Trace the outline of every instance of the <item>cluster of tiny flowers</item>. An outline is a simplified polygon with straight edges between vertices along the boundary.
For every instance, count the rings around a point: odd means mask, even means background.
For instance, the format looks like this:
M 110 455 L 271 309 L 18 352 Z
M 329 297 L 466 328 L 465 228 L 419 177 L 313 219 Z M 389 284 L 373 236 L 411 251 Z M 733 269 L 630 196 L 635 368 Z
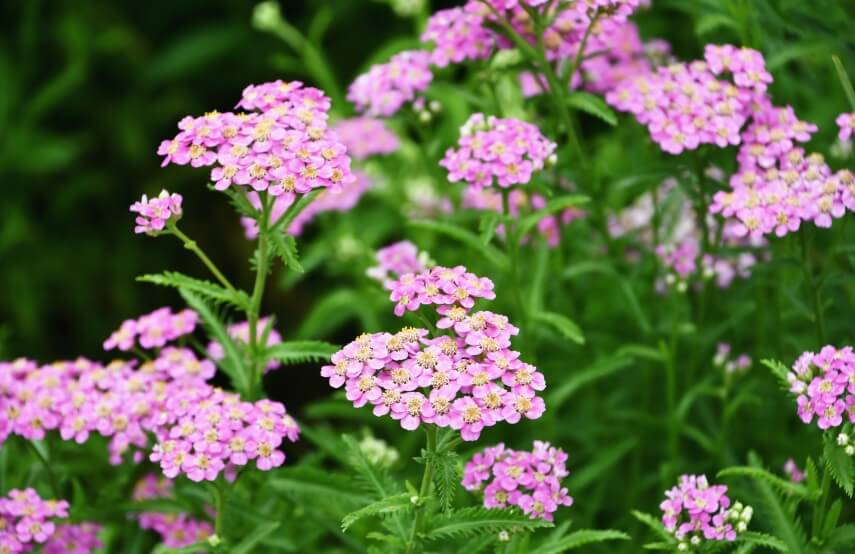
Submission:
M 282 338 L 279 332 L 271 326 L 271 321 L 269 317 L 264 317 L 257 320 L 256 335 L 259 341 L 266 335 L 266 341 L 264 346 L 268 348 L 281 343 Z M 228 325 L 227 330 L 228 334 L 233 340 L 246 346 L 250 343 L 250 330 L 248 321 Z M 211 341 L 207 346 L 206 350 L 208 355 L 214 360 L 219 361 L 225 357 L 225 353 L 222 345 L 215 341 Z M 267 365 L 267 371 L 278 369 L 282 364 L 276 360 L 270 360 Z
M 185 335 L 193 333 L 198 322 L 198 315 L 194 310 L 186 309 L 174 314 L 169 307 L 163 307 L 140 317 L 135 320 L 127 320 L 104 341 L 103 346 L 106 351 L 117 349 L 121 351 L 129 351 L 138 345 L 145 349 L 160 348 L 173 341 Z
M 556 248 L 560 242 L 562 227 L 568 225 L 578 219 L 586 217 L 587 213 L 583 210 L 573 207 L 568 207 L 559 214 L 551 215 L 546 215 L 538 221 L 536 228 L 539 235 L 544 238 L 549 248 Z M 463 193 L 461 206 L 465 208 L 493 211 L 499 213 L 503 213 L 503 201 L 501 193 L 491 188 L 480 189 L 469 187 Z M 547 201 L 543 196 L 536 194 L 529 195 L 519 189 L 510 191 L 509 202 L 509 210 L 511 215 L 517 217 L 523 209 L 538 210 L 546 207 Z M 500 237 L 505 235 L 504 225 L 498 225 L 497 233 Z M 523 237 L 524 242 L 528 241 L 530 237 Z
M 855 354 L 850 346 L 840 349 L 829 345 L 822 348 L 819 353 L 805 352 L 797 359 L 787 377 L 791 386 L 790 391 L 797 395 L 798 415 L 807 425 L 813 421 L 814 416 L 818 417 L 817 425 L 823 430 L 842 426 L 845 420 L 855 424 Z
M 375 255 L 377 265 L 367 269 L 367 275 L 372 278 L 383 283 L 385 288 L 391 288 L 392 284 L 402 276 L 406 274 L 418 274 L 423 272 L 433 265 L 427 252 L 420 252 L 415 244 L 409 241 L 400 241 L 378 250 Z
M 411 50 L 396 54 L 386 63 L 373 66 L 368 72 L 357 77 L 348 90 L 347 99 L 354 103 L 358 111 L 373 117 L 388 117 L 394 115 L 406 104 L 414 102 L 428 87 L 434 78 L 430 69 L 431 55 L 427 51 Z
M 836 123 L 839 128 L 839 140 L 846 142 L 850 141 L 855 131 L 855 113 L 844 113 L 837 116 Z
M 101 526 L 91 523 L 83 523 L 79 524 L 65 524 L 59 525 L 53 535 L 43 548 L 43 554 L 89 554 L 103 547 L 102 543 L 98 538 L 98 534 L 101 530 Z
M 713 363 L 716 367 L 723 368 L 726 373 L 742 373 L 746 371 L 751 367 L 752 361 L 749 355 L 743 353 L 735 359 L 731 359 L 731 345 L 727 343 L 722 342 L 718 344 L 716 353 L 713 359 Z
M 135 220 L 135 233 L 142 234 L 156 235 L 164 230 L 168 222 L 180 219 L 182 215 L 182 205 L 183 199 L 181 195 L 163 190 L 159 195 L 150 199 L 144 194 L 140 201 L 133 203 L 130 207 L 130 212 L 138 214 Z
M 67 501 L 43 500 L 34 489 L 28 488 L 22 490 L 14 489 L 9 491 L 5 497 L 0 498 L 0 553 L 11 554 L 30 552 L 34 550 L 40 545 L 44 544 L 55 534 L 56 526 L 52 520 L 56 518 L 68 518 L 68 505 Z
M 426 28 L 421 37 L 421 41 L 434 44 L 431 54 L 431 64 L 440 67 L 445 67 L 451 64 L 457 64 L 470 60 L 479 60 L 488 58 L 494 50 L 496 41 L 495 34 L 491 30 L 484 26 L 485 20 L 481 13 L 461 7 L 456 7 L 438 11 L 429 18 Z
M 396 134 L 391 131 L 382 120 L 369 117 L 355 117 L 338 121 L 332 128 L 339 140 L 345 145 L 350 156 L 358 160 L 363 160 L 371 156 L 391 154 L 399 148 L 400 142 Z
M 293 442 L 299 438 L 299 427 L 294 419 L 287 414 L 283 404 L 265 399 L 252 403 L 242 401 L 238 395 L 207 386 L 175 391 L 165 402 L 164 410 L 158 415 L 157 442 L 150 456 L 150 460 L 159 464 L 165 476 L 173 478 L 182 473 L 193 481 L 213 481 L 223 472 L 233 477 L 237 469 L 253 461 L 259 470 L 268 471 L 283 464 L 286 455 L 278 449 L 285 438 Z
M 528 183 L 535 172 L 543 169 L 547 163 L 554 163 L 556 144 L 545 138 L 535 125 L 515 119 L 502 119 L 475 112 L 462 127 L 458 148 L 449 148 L 440 164 L 449 171 L 449 181 L 456 182 L 463 180 L 478 189 L 496 184 L 504 189 Z
M 298 236 L 302 233 L 305 226 L 314 220 L 317 215 L 326 212 L 346 212 L 353 209 L 371 185 L 369 177 L 361 171 L 353 171 L 354 180 L 337 189 L 325 189 L 318 193 L 310 204 L 303 209 L 291 222 L 285 231 L 292 236 Z M 283 217 L 296 200 L 296 195 L 286 194 L 275 198 L 271 210 L 270 219 L 273 225 Z M 254 241 L 258 236 L 259 230 L 258 221 L 254 218 L 244 216 L 240 218 L 247 238 Z M 261 199 L 256 192 L 250 192 L 247 196 L 251 204 L 257 209 L 261 209 Z
M 63 440 L 84 444 L 94 432 L 109 438 L 109 461 L 116 466 L 121 463 L 124 455 L 133 447 L 133 461 L 140 462 L 144 456 L 140 450 L 149 447 L 149 434 L 156 432 L 159 426 L 158 419 L 165 408 L 167 399 L 180 391 L 207 386 L 204 381 L 214 375 L 216 368 L 210 360 L 199 360 L 191 349 L 168 347 L 163 349 L 158 357 L 136 368 L 136 362 L 115 361 L 106 366 L 81 358 L 72 362 L 57 362 L 44 366 L 22 359 L 9 363 L 0 362 L 0 398 L 4 407 L 3 417 L 9 424 L 8 431 L 29 440 L 42 440 L 50 431 L 57 431 Z
M 784 471 L 792 482 L 799 483 L 805 480 L 806 476 L 804 472 L 800 469 L 793 458 L 789 458 L 785 463 L 783 467 Z
M 678 485 L 666 492 L 666 499 L 659 505 L 663 513 L 662 522 L 666 529 L 673 534 L 679 542 L 679 551 L 686 551 L 701 544 L 704 540 L 713 541 L 734 541 L 738 534 L 745 531 L 753 513 L 753 509 L 738 502 L 731 504 L 726 485 L 710 485 L 704 475 L 682 475 Z
M 171 513 L 143 512 L 138 515 L 138 522 L 141 529 L 152 530 L 159 534 L 164 545 L 171 548 L 182 548 L 205 540 L 214 533 L 213 527 L 206 521 L 196 519 L 185 513 Z M 138 502 L 148 500 L 172 498 L 173 483 L 169 480 L 149 473 L 135 485 L 133 499 Z
M 564 451 L 551 446 L 548 442 L 534 441 L 532 451 L 519 451 L 506 448 L 502 443 L 474 455 L 464 468 L 462 484 L 468 491 L 483 490 L 485 508 L 504 508 L 516 506 L 533 519 L 539 518 L 552 521 L 559 506 L 571 506 L 574 499 L 568 495 L 568 489 L 561 487 L 561 480 L 569 474 L 565 465 L 568 456 Z
M 759 258 L 749 250 L 734 256 L 707 254 L 700 256 L 703 242 L 703 233 L 695 218 L 691 201 L 679 188 L 675 179 L 666 179 L 656 191 L 643 193 L 630 205 L 609 219 L 609 232 L 614 237 L 631 237 L 647 248 L 652 249 L 667 272 L 663 280 L 657 282 L 657 289 L 663 291 L 672 286 L 681 292 L 687 290 L 690 278 L 697 276 L 703 279 L 714 279 L 719 287 L 726 288 L 737 278 L 747 278 Z M 719 222 L 709 215 L 706 222 L 709 234 L 716 236 L 721 225 L 721 245 L 726 248 L 757 249 L 767 244 L 762 237 L 744 236 L 738 232 L 736 221 Z M 659 232 L 658 238 L 653 227 L 658 222 Z M 668 206 L 669 210 L 663 210 L 662 206 Z
M 256 85 L 250 85 L 244 91 L 238 106 L 251 113 L 212 112 L 200 117 L 187 116 L 178 123 L 180 131 L 174 139 L 163 142 L 157 152 L 164 157 L 163 165 L 171 163 L 196 167 L 213 166 L 210 178 L 217 190 L 224 190 L 236 184 L 257 191 L 266 191 L 274 197 L 289 193 L 303 194 L 315 188 L 337 188 L 353 180 L 345 147 L 326 127 L 330 100 L 317 88 L 303 87 L 302 83 L 277 81 Z
M 851 456 L 855 456 L 855 440 L 853 440 L 851 435 L 853 428 L 852 430 L 851 426 L 847 430 L 839 433 L 836 438 L 837 445 L 842 447 L 846 455 Z
M 511 338 L 519 332 L 505 316 L 486 311 L 471 312 L 475 298 L 493 298 L 493 284 L 488 279 L 475 276 L 461 266 L 454 268 L 435 267 L 420 274 L 406 274 L 391 285 L 391 298 L 396 304 L 395 312 L 399 315 L 426 305 L 435 305 L 439 318 L 435 327 L 450 334 L 431 337 L 426 329 L 405 328 L 397 333 L 364 334 L 333 355 L 331 364 L 323 367 L 321 373 L 334 388 L 345 387 L 347 397 L 358 408 L 370 403 L 376 416 L 389 415 L 400 422 L 403 429 L 414 430 L 422 423 L 459 430 L 462 438 L 468 441 L 477 440 L 483 429 L 503 421 L 514 424 L 523 418 L 536 419 L 545 411 L 544 400 L 536 394 L 545 389 L 545 378 L 535 367 L 520 360 L 518 352 L 511 350 Z
M 395 464 L 398 460 L 400 456 L 397 450 L 381 439 L 368 435 L 363 438 L 359 443 L 359 447 L 361 451 L 371 463 L 382 467 L 389 467 Z

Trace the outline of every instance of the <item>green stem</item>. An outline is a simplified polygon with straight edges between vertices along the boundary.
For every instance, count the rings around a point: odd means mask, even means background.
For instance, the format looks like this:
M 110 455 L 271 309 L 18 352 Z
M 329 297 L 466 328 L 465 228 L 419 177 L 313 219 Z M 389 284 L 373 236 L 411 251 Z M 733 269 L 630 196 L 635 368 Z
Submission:
M 574 60 L 563 80 L 563 90 L 567 90 L 569 87 L 575 74 L 579 71 L 584 55 L 587 44 L 598 20 L 603 13 L 598 9 L 592 18 L 585 32 Z
M 231 292 L 236 292 L 235 288 L 198 245 L 198 244 L 178 228 L 177 224 L 171 223 L 168 227 L 169 232 L 182 241 L 185 248 L 193 252 L 203 263 L 220 283 Z
M 824 315 L 822 307 L 821 294 L 819 287 L 814 277 L 810 259 L 810 251 L 805 231 L 798 233 L 801 247 L 803 272 L 807 291 L 811 301 L 814 314 L 814 318 L 819 346 L 826 344 L 826 333 Z
M 269 199 L 265 195 L 262 199 L 262 209 L 259 221 L 258 252 L 255 281 L 247 314 L 249 331 L 250 375 L 250 395 L 252 399 L 256 399 L 260 389 L 261 367 L 264 361 L 260 359 L 261 345 L 260 347 L 257 327 L 259 319 L 260 307 L 267 277 L 269 250 L 268 240 L 270 209 Z
M 827 503 L 830 491 L 831 479 L 830 470 L 826 469 L 823 472 L 823 476 L 820 488 L 820 496 L 814 512 L 812 527 L 812 537 L 818 537 L 822 530 Z
M 55 498 L 60 500 L 62 497 L 61 491 L 49 460 L 30 440 L 24 440 L 24 441 L 28 448 L 38 459 L 44 468 L 47 474 L 50 485 Z
M 414 521 L 410 538 L 407 546 L 406 553 L 411 554 L 416 551 L 418 540 L 418 535 L 421 531 L 423 526 L 425 514 L 425 502 L 429 494 L 432 481 L 433 465 L 430 459 L 430 455 L 436 450 L 436 437 L 437 431 L 434 426 L 428 425 L 426 428 L 426 447 L 425 449 L 427 454 L 418 499 L 419 504 L 416 508 L 416 515 Z
M 222 540 L 224 536 L 224 528 L 226 500 L 226 490 L 222 479 L 218 478 L 216 482 L 209 484 L 214 498 L 215 508 L 215 535 Z
M 510 274 L 511 284 L 514 290 L 514 298 L 517 305 L 518 314 L 522 321 L 521 322 L 523 328 L 527 327 L 528 316 L 525 302 L 523 298 L 519 267 L 519 241 L 521 237 L 516 237 L 516 230 L 512 222 L 512 218 L 510 200 L 511 189 L 502 189 L 502 201 L 505 231 L 505 241 L 506 249 L 510 262 L 510 266 L 509 270 Z

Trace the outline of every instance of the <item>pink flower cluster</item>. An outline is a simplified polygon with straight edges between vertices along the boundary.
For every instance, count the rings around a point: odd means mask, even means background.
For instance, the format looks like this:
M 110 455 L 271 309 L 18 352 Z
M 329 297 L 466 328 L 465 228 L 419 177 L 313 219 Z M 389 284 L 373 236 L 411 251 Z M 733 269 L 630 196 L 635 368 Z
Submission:
M 165 476 L 173 478 L 182 473 L 193 481 L 214 481 L 223 471 L 228 476 L 234 476 L 237 469 L 253 461 L 259 470 L 268 471 L 283 464 L 286 455 L 278 449 L 285 438 L 293 442 L 299 438 L 299 427 L 294 419 L 287 414 L 283 404 L 264 399 L 253 403 L 242 401 L 238 395 L 207 386 L 200 386 L 176 391 L 166 400 L 163 411 L 158 415 L 157 442 L 150 456 L 150 460 L 159 464 Z
M 536 126 L 526 122 L 514 119 L 502 119 L 476 112 L 467 121 L 461 129 L 461 136 L 457 149 L 449 148 L 440 164 L 449 171 L 449 181 L 456 182 L 463 180 L 478 189 L 495 184 L 503 188 L 507 188 L 528 183 L 535 172 L 543 169 L 547 163 L 553 163 L 556 144 L 545 138 Z
M 280 334 L 272 325 L 270 317 L 264 317 L 257 320 L 256 333 L 256 337 L 260 340 L 266 335 L 266 339 L 264 346 L 268 348 L 281 343 L 282 339 Z M 240 344 L 245 346 L 250 343 L 249 322 L 245 321 L 229 325 L 227 331 L 230 337 Z M 221 344 L 215 341 L 211 341 L 207 346 L 206 350 L 211 359 L 217 361 L 222 360 L 225 356 L 225 352 Z M 267 365 L 266 370 L 269 371 L 275 370 L 281 367 L 281 363 L 276 360 L 270 360 Z
M 414 102 L 428 87 L 434 78 L 430 69 L 431 55 L 426 51 L 412 50 L 398 53 L 386 63 L 373 66 L 368 72 L 357 77 L 348 90 L 347 99 L 355 104 L 357 110 L 373 117 L 388 117 L 393 115 L 406 104 Z
M 484 26 L 484 16 L 476 11 L 462 7 L 456 7 L 435 12 L 429 19 L 425 30 L 421 37 L 422 42 L 434 44 L 430 57 L 432 64 L 439 67 L 445 67 L 451 64 L 457 64 L 470 60 L 479 60 L 488 58 L 492 53 L 496 44 L 495 32 Z
M 451 334 L 431 337 L 426 329 L 405 328 L 397 333 L 363 334 L 331 357 L 332 364 L 323 367 L 321 373 L 335 389 L 345 386 L 347 398 L 358 408 L 371 403 L 376 416 L 388 415 L 401 422 L 403 429 L 414 430 L 422 423 L 459 430 L 464 441 L 478 440 L 482 429 L 503 421 L 514 424 L 522 418 L 537 419 L 545 410 L 544 400 L 536 394 L 545 388 L 544 376 L 534 367 L 520 360 L 518 352 L 511 350 L 511 337 L 519 333 L 506 316 L 485 311 L 470 313 L 476 298 L 494 298 L 492 282 L 469 273 L 463 267 L 451 268 L 436 267 L 419 274 L 406 274 L 390 285 L 392 301 L 397 301 L 396 314 L 434 304 L 439 317 L 436 327 Z
M 405 274 L 418 274 L 426 271 L 431 264 L 427 253 L 419 251 L 417 246 L 409 241 L 399 241 L 377 251 L 375 257 L 378 265 L 371 268 L 366 272 L 370 277 L 383 283 L 385 288 L 390 288 L 395 281 Z
M 682 475 L 679 484 L 666 492 L 666 499 L 660 505 L 662 512 L 662 523 L 668 531 L 674 534 L 675 538 L 683 544 L 688 543 L 680 550 L 685 550 L 688 545 L 696 546 L 704 540 L 713 541 L 734 541 L 739 533 L 745 531 L 753 513 L 753 509 L 738 502 L 731 507 L 731 501 L 727 494 L 727 485 L 710 485 L 704 475 Z
M 198 520 L 185 513 L 176 514 L 172 513 L 142 512 L 138 517 L 140 529 L 152 530 L 159 534 L 165 546 L 172 548 L 182 548 L 206 539 L 215 533 L 212 525 L 206 521 Z M 135 485 L 133 499 L 138 502 L 148 500 L 172 498 L 173 482 L 167 479 L 149 473 Z
M 198 322 L 198 315 L 194 310 L 186 309 L 174 314 L 169 307 L 163 307 L 140 317 L 135 320 L 127 320 L 122 323 L 119 329 L 113 332 L 103 344 L 104 350 L 109 351 L 115 349 L 128 352 L 138 345 L 145 349 L 160 348 L 173 341 L 185 335 L 193 333 Z
M 805 352 L 797 359 L 787 377 L 791 385 L 790 391 L 797 395 L 798 414 L 804 423 L 810 424 L 816 415 L 819 428 L 824 430 L 839 427 L 844 424 L 844 419 L 855 424 L 855 355 L 851 346 L 838 349 L 829 345 L 822 348 L 819 353 Z
M 583 210 L 573 207 L 568 207 L 556 215 L 545 215 L 537 224 L 536 228 L 539 235 L 544 238 L 550 248 L 556 248 L 561 240 L 561 228 L 578 219 L 586 217 L 587 213 Z M 487 188 L 481 189 L 470 187 L 463 191 L 462 207 L 483 210 L 493 211 L 501 214 L 503 210 L 503 200 L 501 194 L 493 188 Z M 546 198 L 538 194 L 529 195 L 519 189 L 510 191 L 509 206 L 511 215 L 518 216 L 523 209 L 538 210 L 547 206 Z M 504 225 L 498 225 L 497 233 L 500 237 L 505 235 Z M 524 241 L 528 241 L 528 237 L 524 237 Z
M 303 228 L 312 221 L 318 214 L 328 212 L 346 212 L 353 209 L 371 185 L 369 177 L 361 171 L 353 171 L 355 180 L 338 189 L 329 189 L 321 191 L 308 206 L 303 209 L 291 222 L 286 230 L 289 235 L 296 236 L 302 234 Z M 286 195 L 275 198 L 270 216 L 271 220 L 274 224 L 286 215 L 288 208 L 292 206 L 296 199 L 293 195 Z M 241 217 L 241 223 L 244 228 L 245 236 L 251 240 L 257 238 L 259 231 L 258 221 L 250 217 Z M 257 209 L 261 209 L 261 199 L 255 192 L 249 192 L 248 197 L 251 204 Z
M 731 359 L 731 353 L 732 347 L 729 343 L 720 342 L 717 347 L 717 350 L 713 360 L 713 364 L 718 367 L 723 368 L 726 373 L 741 373 L 747 371 L 751 366 L 752 362 L 751 357 L 744 353 L 740 355 L 735 359 Z
M 391 131 L 382 120 L 369 117 L 354 117 L 338 121 L 332 128 L 338 138 L 346 147 L 352 158 L 362 160 L 374 155 L 384 155 L 393 153 L 399 148 L 400 142 L 396 134 Z
M 53 535 L 44 546 L 43 551 L 44 554 L 89 554 L 103 547 L 102 543 L 98 538 L 98 534 L 101 530 L 101 526 L 91 523 L 82 523 L 80 524 L 65 524 L 59 525 Z
M 168 222 L 178 220 L 182 215 L 182 208 L 183 196 L 163 190 L 158 196 L 150 199 L 144 194 L 140 201 L 133 203 L 130 207 L 130 211 L 138 214 L 135 220 L 135 233 L 139 234 L 143 233 L 151 235 L 156 235 L 164 230 Z
M 565 465 L 568 456 L 564 451 L 551 446 L 548 442 L 534 441 L 532 452 L 507 449 L 502 443 L 474 455 L 464 468 L 462 483 L 465 488 L 471 491 L 484 489 L 484 506 L 488 508 L 506 508 L 510 506 L 516 506 L 533 519 L 540 518 L 550 521 L 554 519 L 553 515 L 561 505 L 568 506 L 572 505 L 573 499 L 561 485 L 561 480 L 569 474 Z
M 29 440 L 42 440 L 50 431 L 58 431 L 62 440 L 85 443 L 94 432 L 109 438 L 110 463 L 117 465 L 131 448 L 146 449 L 149 444 L 149 434 L 158 431 L 160 417 L 166 406 L 167 399 L 182 391 L 209 386 L 203 381 L 214 374 L 215 366 L 208 360 L 199 360 L 191 350 L 180 348 L 165 348 L 155 360 L 143 364 L 136 370 L 136 361 L 128 362 L 117 360 L 106 366 L 81 358 L 72 362 L 57 362 L 41 367 L 32 361 L 20 359 L 10 363 L 0 361 L 0 402 L 4 407 L 3 419 L 8 423 L 7 431 Z M 135 451 L 132 458 L 138 462 L 143 458 L 143 453 Z
M 783 467 L 784 471 L 792 482 L 799 483 L 805 480 L 806 476 L 804 472 L 800 469 L 793 458 L 789 458 L 785 463 Z
M 855 132 L 855 113 L 844 113 L 837 116 L 836 123 L 839 128 L 839 139 L 844 142 L 849 141 Z
M 343 145 L 326 128 L 330 100 L 318 89 L 303 86 L 300 82 L 275 81 L 258 85 L 250 85 L 244 91 L 238 107 L 253 111 L 249 113 L 213 112 L 200 117 L 187 116 L 178 123 L 180 131 L 176 137 L 161 144 L 157 154 L 164 156 L 163 165 L 171 163 L 196 167 L 213 166 L 210 177 L 217 191 L 236 185 L 267 193 L 275 197 L 288 193 L 303 194 L 315 188 L 337 188 L 351 181 L 350 160 Z
M 22 490 L 14 489 L 9 491 L 5 497 L 0 498 L 0 552 L 14 554 L 34 551 L 39 545 L 46 543 L 54 534 L 56 530 L 55 524 L 52 520 L 56 518 L 67 518 L 69 505 L 65 500 L 43 500 L 34 489 L 28 488 Z

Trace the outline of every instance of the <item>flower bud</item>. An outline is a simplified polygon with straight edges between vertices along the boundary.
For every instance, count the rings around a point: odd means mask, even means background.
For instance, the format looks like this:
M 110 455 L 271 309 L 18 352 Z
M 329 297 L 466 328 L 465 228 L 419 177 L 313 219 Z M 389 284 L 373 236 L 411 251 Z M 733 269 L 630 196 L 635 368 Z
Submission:
M 260 3 L 255 6 L 252 16 L 252 25 L 257 29 L 261 31 L 269 31 L 275 29 L 282 21 L 280 6 L 276 1 L 269 0 Z

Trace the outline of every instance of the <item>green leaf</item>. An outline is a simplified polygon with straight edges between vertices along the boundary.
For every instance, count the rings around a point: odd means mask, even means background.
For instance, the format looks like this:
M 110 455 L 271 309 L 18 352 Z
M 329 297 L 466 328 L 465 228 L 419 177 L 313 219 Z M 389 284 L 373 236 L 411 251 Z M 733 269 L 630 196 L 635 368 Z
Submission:
M 499 214 L 492 212 L 488 212 L 482 216 L 479 223 L 480 237 L 483 245 L 489 245 L 494 235 L 495 235 L 499 220 Z
M 468 246 L 481 254 L 496 267 L 504 269 L 510 265 L 507 256 L 495 247 L 491 245 L 485 245 L 480 237 L 468 230 L 458 226 L 441 221 L 425 220 L 417 220 L 408 222 L 409 226 L 448 236 Z
M 594 116 L 602 120 L 612 126 L 616 126 L 618 121 L 615 113 L 602 98 L 586 92 L 573 92 L 567 96 L 567 103 L 579 110 Z
M 571 396 L 578 390 L 584 386 L 599 379 L 606 377 L 632 364 L 633 359 L 623 354 L 619 354 L 614 356 L 599 360 L 581 371 L 572 373 L 557 387 L 552 387 L 548 395 L 548 405 L 553 409 L 557 409 Z
M 283 216 L 270 227 L 269 231 L 272 235 L 278 232 L 287 232 L 288 228 L 293 221 L 320 193 L 322 189 L 315 189 L 302 196 L 295 204 L 291 206 Z
M 807 552 L 805 533 L 800 523 L 794 514 L 786 508 L 784 504 L 765 478 L 754 478 L 753 482 L 760 496 L 760 500 L 765 508 L 767 524 L 774 530 L 776 536 L 784 542 L 789 552 Z M 756 468 L 762 467 L 758 457 L 753 453 L 748 456 L 752 466 Z
M 787 547 L 786 543 L 771 535 L 751 531 L 747 531 L 738 535 L 736 542 L 761 546 L 782 552 L 790 552 Z
M 555 544 L 547 548 L 538 550 L 538 554 L 558 554 L 579 548 L 586 545 L 608 541 L 621 540 L 628 540 L 631 538 L 625 533 L 614 530 L 590 530 L 586 529 L 576 531 L 565 537 Z
M 240 391 L 247 391 L 249 384 L 241 362 L 241 356 L 236 345 L 223 324 L 205 301 L 194 292 L 188 289 L 182 288 L 178 290 L 189 306 L 198 313 L 210 336 L 222 346 L 225 356 L 218 365 L 230 378 L 235 387 Z
M 519 221 L 515 231 L 518 240 L 525 236 L 542 220 L 546 217 L 562 210 L 584 204 L 590 201 L 588 197 L 580 195 L 570 195 L 550 200 L 545 207 L 523 217 Z
M 843 448 L 837 445 L 835 440 L 829 433 L 824 439 L 823 457 L 825 464 L 826 470 L 830 472 L 833 479 L 842 490 L 851 498 L 853 497 L 853 491 L 855 488 L 855 465 L 852 458 L 846 454 Z
M 296 364 L 314 362 L 328 362 L 330 358 L 340 347 L 322 341 L 304 340 L 300 341 L 290 341 L 276 344 L 268 348 L 265 352 L 264 359 L 267 360 L 275 359 L 286 364 Z
M 164 544 L 157 545 L 151 552 L 151 554 L 197 554 L 201 552 L 210 552 L 211 548 L 207 541 L 202 541 L 180 548 L 169 547 Z
M 507 509 L 503 510 L 478 507 L 471 507 L 455 511 L 449 514 L 432 519 L 423 537 L 427 540 L 436 540 L 459 537 L 459 538 L 470 537 L 487 533 L 497 533 L 502 530 L 515 531 L 529 531 L 539 528 L 552 527 L 553 523 L 540 519 L 532 519 L 520 511 Z
M 563 274 L 563 278 L 570 279 L 589 273 L 595 273 L 613 277 L 617 282 L 626 300 L 628 308 L 636 321 L 640 329 L 646 334 L 650 333 L 651 326 L 648 320 L 631 284 L 611 266 L 607 264 L 599 262 L 582 262 L 571 265 Z
M 337 501 L 346 505 L 363 505 L 371 500 L 365 495 L 353 489 L 352 479 L 342 475 L 305 466 L 297 467 L 283 468 L 276 472 L 276 478 L 271 479 L 266 483 L 276 491 L 295 493 L 308 498 L 326 497 L 333 498 Z
M 809 495 L 807 488 L 803 485 L 779 477 L 764 469 L 759 467 L 741 466 L 736 466 L 720 470 L 717 477 L 736 476 L 744 476 L 765 481 L 779 490 L 789 495 L 799 498 L 807 498 Z
M 789 368 L 779 361 L 770 359 L 761 360 L 761 364 L 765 366 L 772 371 L 773 375 L 777 378 L 781 386 L 787 389 L 791 386 L 787 378 L 787 374 L 789 373 Z
M 359 509 L 344 516 L 341 525 L 343 531 L 347 531 L 352 525 L 361 519 L 366 517 L 379 516 L 402 511 L 409 509 L 412 505 L 409 493 L 403 493 L 387 497 L 367 505 Z
M 228 303 L 242 310 L 249 308 L 250 300 L 247 294 L 242 291 L 231 291 L 212 282 L 193 278 L 177 272 L 170 271 L 158 274 L 148 274 L 137 277 L 137 281 L 150 283 L 173 288 L 189 290 L 202 296 L 215 303 Z
M 352 289 L 346 288 L 341 288 L 327 295 L 313 306 L 311 310 L 304 318 L 294 335 L 298 338 L 308 338 L 328 335 L 337 329 L 342 324 L 354 318 L 358 320 L 361 328 L 366 331 L 376 330 L 380 326 L 375 313 L 371 305 L 367 304 L 362 296 Z
M 460 479 L 458 467 L 458 455 L 452 451 L 445 451 L 443 452 L 434 452 L 425 456 L 425 463 L 431 464 L 433 471 L 433 478 L 437 497 L 441 508 L 443 512 L 451 512 L 455 495 Z
M 566 316 L 554 312 L 542 311 L 534 314 L 533 316 L 535 320 L 549 325 L 561 333 L 566 338 L 578 344 L 585 344 L 585 339 L 579 326 L 572 320 Z
M 247 554 L 255 551 L 254 548 L 266 538 L 277 530 L 281 526 L 281 522 L 272 522 L 259 526 L 246 536 L 236 545 L 230 550 L 231 554 Z
M 676 541 L 672 535 L 666 531 L 660 520 L 646 513 L 634 510 L 630 512 L 635 518 L 653 531 L 657 535 L 673 548 L 676 544 Z
M 827 548 L 831 549 L 850 546 L 855 543 L 855 524 L 845 524 L 832 531 L 827 537 L 825 544 Z
M 699 17 L 695 27 L 695 31 L 698 36 L 702 36 L 708 34 L 717 29 L 724 27 L 739 32 L 739 25 L 730 17 L 722 13 L 708 13 Z
M 280 232 L 276 232 L 269 235 L 273 249 L 280 258 L 286 267 L 300 273 L 304 273 L 306 271 L 300 263 L 299 258 L 296 241 L 293 236 Z

